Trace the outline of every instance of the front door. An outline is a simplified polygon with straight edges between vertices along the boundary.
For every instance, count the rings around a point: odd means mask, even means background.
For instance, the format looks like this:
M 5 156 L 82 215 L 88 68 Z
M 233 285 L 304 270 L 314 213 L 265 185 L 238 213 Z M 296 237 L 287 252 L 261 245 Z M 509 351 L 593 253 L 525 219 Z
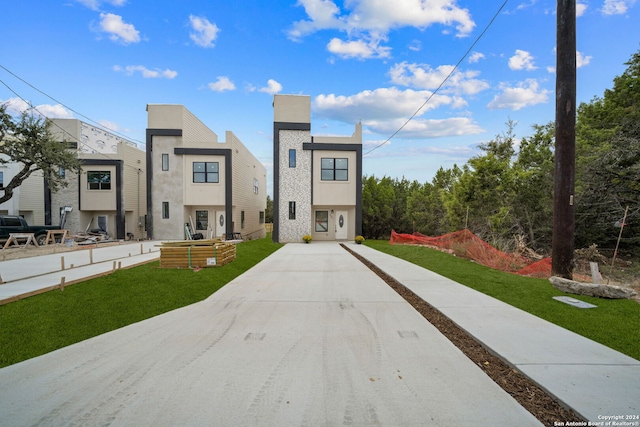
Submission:
M 346 240 L 348 237 L 348 228 L 347 211 L 336 211 L 336 221 L 335 228 L 336 226 L 335 240 Z
M 215 233 L 216 237 L 221 238 L 222 236 L 226 231 L 226 220 L 225 211 L 216 211 L 215 214 Z

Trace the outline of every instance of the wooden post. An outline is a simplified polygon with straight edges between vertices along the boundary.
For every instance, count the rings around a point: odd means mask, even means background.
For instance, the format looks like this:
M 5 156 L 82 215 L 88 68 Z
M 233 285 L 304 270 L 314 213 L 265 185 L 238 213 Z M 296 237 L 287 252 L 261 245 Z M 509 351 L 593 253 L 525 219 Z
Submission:
M 59 285 L 59 288 L 62 292 L 64 289 L 66 279 L 64 275 L 62 278 L 61 276 L 61 281 Z
M 64 272 L 65 268 L 64 256 L 61 256 L 61 270 L 63 270 Z
M 575 179 L 575 131 L 576 103 L 576 0 L 557 0 L 556 80 L 555 142 L 554 208 L 553 213 L 552 254 L 552 274 L 563 278 L 572 279 L 574 263 L 574 243 L 575 221 L 574 195 Z
M 90 248 L 89 250 L 90 264 L 93 264 L 93 248 Z

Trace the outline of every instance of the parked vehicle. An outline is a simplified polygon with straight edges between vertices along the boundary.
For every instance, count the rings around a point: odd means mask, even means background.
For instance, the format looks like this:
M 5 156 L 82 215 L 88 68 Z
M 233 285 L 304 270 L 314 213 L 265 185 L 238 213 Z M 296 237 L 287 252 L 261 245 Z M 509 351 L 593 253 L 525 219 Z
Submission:
M 9 239 L 11 233 L 33 233 L 39 245 L 44 245 L 46 241 L 47 233 L 50 230 L 59 230 L 61 226 L 47 225 L 28 225 L 25 219 L 19 216 L 11 215 L 0 215 L 0 241 L 4 242 Z

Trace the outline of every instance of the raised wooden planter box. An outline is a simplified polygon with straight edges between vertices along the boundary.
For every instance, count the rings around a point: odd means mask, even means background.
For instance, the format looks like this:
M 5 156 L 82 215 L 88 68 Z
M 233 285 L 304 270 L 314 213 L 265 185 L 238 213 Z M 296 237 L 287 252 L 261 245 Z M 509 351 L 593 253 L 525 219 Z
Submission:
M 225 265 L 234 260 L 236 256 L 236 245 L 233 243 L 224 243 L 217 239 L 213 240 L 184 241 L 178 242 L 163 242 L 160 251 L 160 267 L 165 268 L 194 268 L 215 267 Z

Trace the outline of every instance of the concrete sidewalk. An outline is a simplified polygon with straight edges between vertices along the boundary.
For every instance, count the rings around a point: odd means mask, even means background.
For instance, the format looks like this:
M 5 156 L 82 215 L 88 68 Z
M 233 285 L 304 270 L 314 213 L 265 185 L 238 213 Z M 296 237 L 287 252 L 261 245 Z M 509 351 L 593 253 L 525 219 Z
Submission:
M 0 283 L 0 304 L 60 287 L 61 283 L 67 285 L 103 275 L 120 268 L 127 268 L 154 260 L 159 258 L 160 253 L 157 241 L 145 241 L 143 242 L 134 242 L 74 251 L 2 261 L 0 263 L 0 278 L 5 283 Z
M 0 370 L 0 412 L 4 425 L 124 425 L 147 426 L 204 425 L 229 426 L 434 425 L 443 426 L 532 426 L 541 424 L 489 378 L 375 274 L 337 244 L 316 242 L 310 245 L 290 243 L 203 301 Z M 440 287 L 441 277 L 421 273 L 422 280 Z
M 593 423 L 602 422 L 605 416 L 640 416 L 640 362 L 614 350 L 462 285 L 413 264 L 362 245 L 353 244 L 348 247 L 370 261 L 432 305 L 477 339 L 487 348 L 518 369 L 562 403 Z M 640 424 L 640 418 L 621 418 L 617 421 L 625 421 Z

